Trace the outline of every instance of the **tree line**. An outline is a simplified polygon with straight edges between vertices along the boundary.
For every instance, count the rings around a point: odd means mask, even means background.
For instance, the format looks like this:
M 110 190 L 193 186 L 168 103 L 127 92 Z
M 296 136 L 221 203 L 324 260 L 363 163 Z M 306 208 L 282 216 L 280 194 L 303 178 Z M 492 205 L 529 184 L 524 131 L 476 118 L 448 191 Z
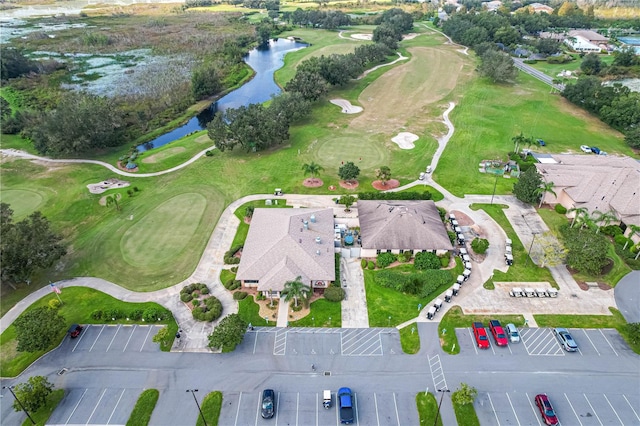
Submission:
M 335 54 L 307 59 L 298 66 L 295 76 L 285 87 L 285 92 L 273 98 L 269 106 L 253 104 L 246 107 L 232 108 L 217 113 L 212 121 L 207 127 L 209 137 L 213 140 L 221 151 L 234 149 L 237 145 L 248 152 L 265 150 L 289 139 L 289 128 L 292 123 L 307 116 L 311 110 L 311 103 L 321 98 L 333 87 L 343 86 L 361 74 L 368 67 L 374 64 L 383 62 L 394 51 L 383 39 L 372 44 L 358 46 L 353 53 L 341 55 Z M 385 25 L 401 35 L 413 26 L 413 17 L 399 9 L 389 9 L 380 16 L 381 25 Z M 397 41 L 394 37 L 391 42 L 397 46 Z

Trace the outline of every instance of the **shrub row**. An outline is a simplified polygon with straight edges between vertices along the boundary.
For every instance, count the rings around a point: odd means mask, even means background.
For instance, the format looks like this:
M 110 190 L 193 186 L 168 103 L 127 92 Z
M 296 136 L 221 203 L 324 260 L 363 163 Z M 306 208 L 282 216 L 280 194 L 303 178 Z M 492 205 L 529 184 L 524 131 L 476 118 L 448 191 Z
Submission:
M 225 264 L 236 264 L 240 263 L 240 259 L 239 257 L 235 257 L 235 254 L 243 248 L 243 245 L 236 245 L 238 246 L 234 246 L 224 254 L 224 260 Z
M 334 254 L 335 260 L 335 279 L 331 285 L 333 287 L 340 287 L 341 276 L 340 263 L 341 256 L 337 253 Z
M 224 286 L 227 290 L 232 291 L 237 289 L 241 287 L 241 282 L 240 280 L 236 280 L 232 278 L 230 278 L 224 283 L 223 284 Z
M 432 194 L 428 191 L 420 192 L 410 191 L 404 192 L 366 192 L 358 193 L 358 199 L 361 200 L 432 200 Z
M 415 269 L 420 270 L 436 270 L 441 268 L 441 262 L 438 256 L 433 253 L 429 252 L 420 252 L 415 255 L 414 265 Z
M 209 290 L 206 284 L 200 283 L 195 283 L 185 286 L 180 292 L 180 297 L 181 301 L 187 303 L 198 297 L 200 294 L 204 295 L 209 294 Z
M 91 318 L 100 321 L 109 321 L 123 319 L 127 319 L 135 321 L 143 320 L 146 322 L 152 322 L 163 321 L 169 319 L 171 315 L 167 311 L 155 308 L 148 308 L 144 310 L 140 309 L 136 309 L 126 312 L 118 309 L 96 310 L 91 313 Z
M 391 269 L 378 272 L 375 277 L 376 283 L 384 287 L 393 289 L 397 291 L 416 295 L 420 297 L 425 297 L 437 290 L 440 286 L 450 284 L 454 281 L 450 272 L 445 270 L 433 270 L 411 273 L 406 273 L 396 272 Z
M 242 300 L 246 298 L 248 294 L 244 291 L 233 292 L 233 299 L 236 300 Z
M 397 255 L 392 253 L 386 252 L 382 252 L 384 253 L 381 253 L 377 256 L 376 265 L 379 268 L 385 268 L 397 260 Z

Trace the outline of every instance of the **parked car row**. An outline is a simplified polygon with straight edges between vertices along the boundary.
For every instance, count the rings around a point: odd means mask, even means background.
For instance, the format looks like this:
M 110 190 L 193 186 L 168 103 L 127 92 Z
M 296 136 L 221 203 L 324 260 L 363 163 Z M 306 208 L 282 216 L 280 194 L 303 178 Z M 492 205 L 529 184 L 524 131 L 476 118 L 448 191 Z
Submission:
M 352 424 L 355 418 L 354 411 L 353 394 L 350 388 L 346 387 L 341 387 L 337 393 L 337 398 L 340 421 L 343 424 Z M 272 389 L 265 389 L 262 393 L 261 414 L 262 418 L 267 419 L 273 418 L 276 412 L 276 404 L 275 391 Z M 323 390 L 323 407 L 328 410 L 332 404 L 332 396 L 330 390 Z
M 598 147 L 594 146 L 590 147 L 587 145 L 581 145 L 580 148 L 583 152 L 588 153 L 593 153 L 597 155 L 607 155 L 607 152 L 600 150 Z
M 506 329 L 502 327 L 500 321 L 496 320 L 489 320 L 489 329 L 497 346 L 507 346 L 509 341 L 513 343 L 516 343 L 520 341 L 520 336 L 517 327 L 511 323 L 507 324 Z M 487 349 L 490 347 L 490 343 L 487 332 L 482 322 L 473 322 L 472 325 L 473 334 L 478 348 Z

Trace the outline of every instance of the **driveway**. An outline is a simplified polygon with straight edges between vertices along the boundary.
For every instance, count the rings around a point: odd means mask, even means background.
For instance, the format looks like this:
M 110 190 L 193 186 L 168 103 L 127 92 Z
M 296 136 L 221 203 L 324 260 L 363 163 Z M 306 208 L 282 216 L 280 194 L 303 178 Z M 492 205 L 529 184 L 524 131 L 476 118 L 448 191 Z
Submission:
M 619 281 L 614 290 L 615 300 L 617 307 L 629 323 L 635 323 L 640 322 L 640 271 L 636 270 L 629 273 Z

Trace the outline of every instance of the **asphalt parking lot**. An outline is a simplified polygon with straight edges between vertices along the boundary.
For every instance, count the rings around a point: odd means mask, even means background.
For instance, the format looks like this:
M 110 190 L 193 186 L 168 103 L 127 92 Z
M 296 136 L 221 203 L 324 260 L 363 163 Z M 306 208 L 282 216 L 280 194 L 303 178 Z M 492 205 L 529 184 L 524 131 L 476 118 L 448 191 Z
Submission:
M 159 344 L 152 342 L 153 336 L 164 326 L 158 325 L 120 325 L 86 325 L 80 336 L 74 339 L 66 337 L 62 344 L 62 349 L 72 352 L 160 352 Z
M 564 351 L 550 328 L 520 328 L 521 342 L 517 343 L 510 343 L 505 347 L 497 347 L 488 327 L 486 329 L 491 344 L 488 350 L 478 348 L 471 328 L 455 329 L 461 353 L 473 353 L 479 356 L 503 355 L 507 353 L 512 355 L 549 356 L 570 356 L 574 355 L 581 356 L 618 357 L 624 352 L 628 352 L 629 348 L 615 329 L 569 329 L 570 333 L 578 345 L 578 353 L 568 353 Z
M 96 388 L 84 389 L 74 388 L 69 391 L 48 420 L 47 426 L 88 424 L 99 425 L 122 425 L 126 424 L 142 389 L 104 388 Z
M 331 355 L 354 356 L 382 356 L 386 354 L 402 353 L 397 330 L 388 328 L 348 329 L 337 328 L 333 329 L 309 328 L 257 328 L 249 332 L 245 338 L 245 342 L 239 350 L 245 351 L 249 350 L 256 355 L 262 355 L 266 354 L 283 356 L 288 355 Z
M 559 392 L 546 392 L 559 420 L 562 425 L 596 426 L 611 425 L 635 425 L 640 424 L 640 418 L 638 410 L 640 402 L 625 394 L 597 393 L 567 393 Z M 510 392 L 506 393 L 492 393 L 479 393 L 474 405 L 481 425 L 543 425 L 541 415 L 534 401 L 535 393 Z
M 224 398 L 224 403 L 219 422 L 220 425 L 238 426 L 243 425 L 280 425 L 299 426 L 340 425 L 338 408 L 336 402 L 336 389 L 332 390 L 332 407 L 325 410 L 322 405 L 322 392 L 279 392 L 276 388 L 276 415 L 271 419 L 262 419 L 261 414 L 261 392 L 225 393 Z M 417 424 L 418 420 L 415 405 L 415 394 L 401 394 L 386 392 L 364 392 L 354 390 L 354 400 L 356 425 L 387 426 L 412 425 Z

